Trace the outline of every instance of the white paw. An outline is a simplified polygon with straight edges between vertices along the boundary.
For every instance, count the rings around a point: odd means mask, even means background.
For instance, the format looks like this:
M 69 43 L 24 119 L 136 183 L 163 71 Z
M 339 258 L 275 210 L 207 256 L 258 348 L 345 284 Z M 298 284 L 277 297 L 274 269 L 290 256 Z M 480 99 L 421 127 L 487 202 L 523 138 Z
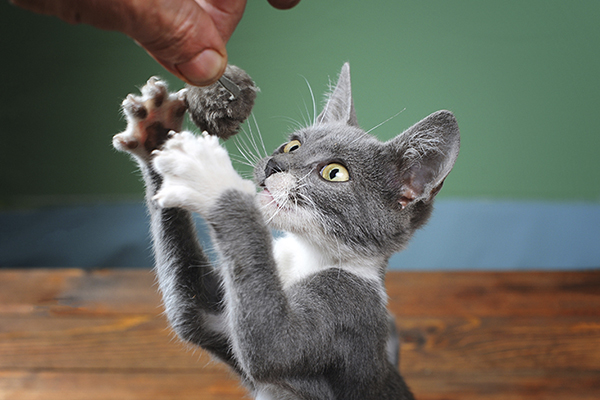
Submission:
M 154 169 L 163 176 L 163 182 L 161 188 L 154 198 L 161 207 L 178 207 L 205 214 L 214 206 L 223 192 L 230 189 L 235 189 L 248 193 L 255 194 L 255 187 L 253 183 L 240 177 L 233 167 L 227 151 L 220 145 L 217 137 L 204 134 L 200 137 L 186 131 L 173 135 L 165 144 L 163 149 L 154 152 Z

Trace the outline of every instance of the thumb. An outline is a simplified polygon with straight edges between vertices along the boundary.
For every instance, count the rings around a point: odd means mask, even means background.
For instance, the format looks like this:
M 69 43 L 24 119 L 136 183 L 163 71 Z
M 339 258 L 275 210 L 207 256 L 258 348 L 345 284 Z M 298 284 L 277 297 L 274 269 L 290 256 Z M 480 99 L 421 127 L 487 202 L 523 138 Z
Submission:
M 218 31 L 213 20 L 195 0 L 86 0 L 10 0 L 13 4 L 38 13 L 56 16 L 70 23 L 85 23 L 102 29 L 120 31 L 131 37 L 165 68 L 188 83 L 199 86 L 211 84 L 219 78 L 226 68 L 227 58 L 224 40 Z
M 143 15 L 137 15 L 127 34 L 131 37 L 165 68 L 187 82 L 194 85 L 203 86 L 213 83 L 223 74 L 227 64 L 227 56 L 224 40 L 210 15 L 194 0 L 159 0 L 147 1 L 138 2 L 144 9 Z M 154 3 L 148 8 L 147 3 Z

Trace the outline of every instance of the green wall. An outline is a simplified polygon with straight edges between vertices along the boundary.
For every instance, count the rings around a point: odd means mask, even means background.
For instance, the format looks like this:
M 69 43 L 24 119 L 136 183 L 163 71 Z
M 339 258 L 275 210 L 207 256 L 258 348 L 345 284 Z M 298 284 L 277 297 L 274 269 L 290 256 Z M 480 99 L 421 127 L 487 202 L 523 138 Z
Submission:
M 312 112 L 312 100 L 306 82 L 310 83 L 319 103 L 330 79 L 334 80 L 343 62 L 350 61 L 356 107 L 360 124 L 367 130 L 403 110 L 399 115 L 373 132 L 383 139 L 390 138 L 433 111 L 444 108 L 454 111 L 463 133 L 461 155 L 440 196 L 456 198 L 494 198 L 599 202 L 600 198 L 600 135 L 597 118 L 600 101 L 600 1 L 380 1 L 304 0 L 291 11 L 274 11 L 265 0 L 249 0 L 246 14 L 228 46 L 231 62 L 247 70 L 261 88 L 254 113 L 268 150 L 279 144 L 294 125 L 290 118 L 303 122 Z M 111 149 L 111 137 L 126 125 L 119 112 L 120 100 L 152 75 L 167 77 L 175 89 L 181 85 L 124 35 L 83 26 L 72 26 L 50 17 L 34 15 L 1 2 L 0 17 L 0 206 L 6 208 L 141 198 L 142 186 L 130 160 Z

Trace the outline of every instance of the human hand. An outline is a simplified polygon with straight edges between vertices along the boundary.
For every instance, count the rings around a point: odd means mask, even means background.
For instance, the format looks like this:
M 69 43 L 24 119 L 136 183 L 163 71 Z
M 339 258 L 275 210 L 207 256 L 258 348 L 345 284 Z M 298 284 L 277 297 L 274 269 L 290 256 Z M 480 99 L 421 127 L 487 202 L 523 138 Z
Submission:
M 183 80 L 193 85 L 204 86 L 214 83 L 224 73 L 227 63 L 226 44 L 242 17 L 247 0 L 9 0 L 16 5 L 34 12 L 55 16 L 72 24 L 85 23 L 101 29 L 119 31 L 131 37 L 165 68 Z M 287 9 L 294 7 L 300 0 L 268 0 L 274 8 Z

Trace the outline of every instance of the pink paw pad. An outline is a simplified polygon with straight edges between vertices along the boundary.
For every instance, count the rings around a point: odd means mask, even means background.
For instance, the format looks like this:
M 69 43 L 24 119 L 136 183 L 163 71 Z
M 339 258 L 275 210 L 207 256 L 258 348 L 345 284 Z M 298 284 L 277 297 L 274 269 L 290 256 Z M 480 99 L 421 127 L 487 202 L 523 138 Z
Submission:
M 122 108 L 127 120 L 128 125 L 125 131 L 114 136 L 112 145 L 118 150 L 128 152 L 143 158 L 148 158 L 152 151 L 161 147 L 168 138 L 171 131 L 180 131 L 182 126 L 183 118 L 187 109 L 185 101 L 185 89 L 169 94 L 167 84 L 155 77 L 151 77 L 141 91 L 141 96 L 129 94 L 122 104 Z

